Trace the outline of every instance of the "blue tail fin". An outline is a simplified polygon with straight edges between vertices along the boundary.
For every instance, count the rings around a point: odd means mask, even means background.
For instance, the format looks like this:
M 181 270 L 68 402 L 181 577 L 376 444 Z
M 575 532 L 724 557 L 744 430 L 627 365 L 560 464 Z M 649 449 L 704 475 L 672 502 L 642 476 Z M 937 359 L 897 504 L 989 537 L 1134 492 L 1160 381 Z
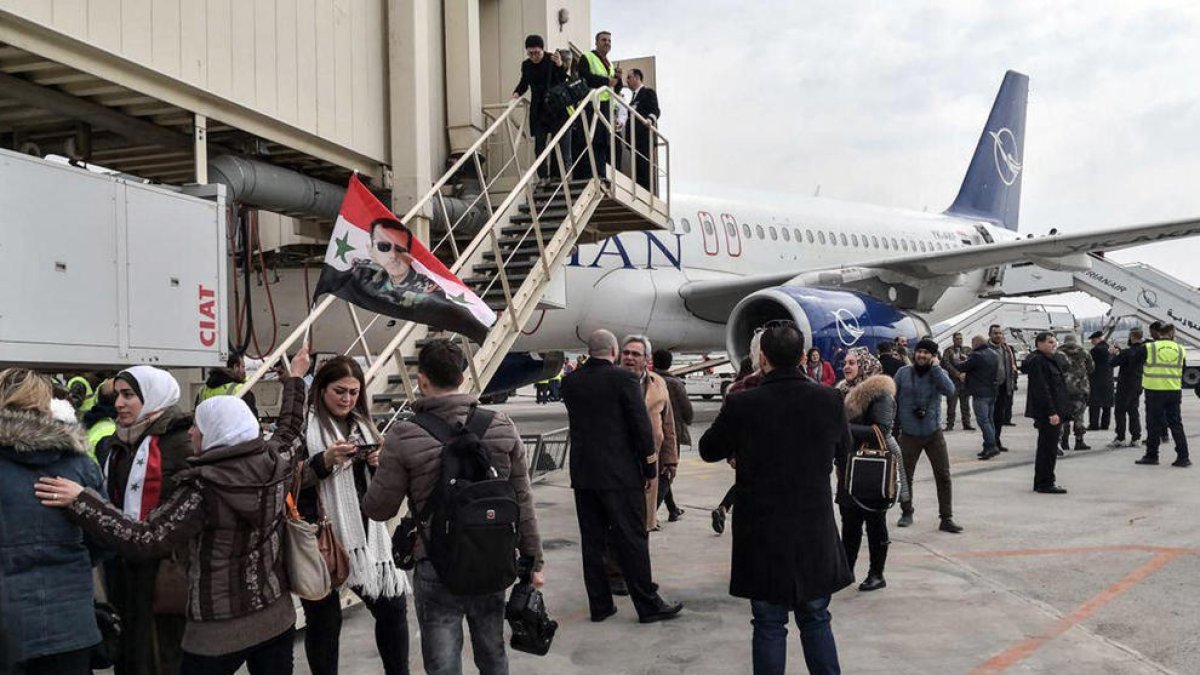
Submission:
M 988 220 L 1013 231 L 1018 230 L 1018 224 L 1024 152 L 1023 152 L 1028 84 L 1028 76 L 1009 70 L 1005 76 L 965 177 L 954 203 L 947 209 L 948 214 Z

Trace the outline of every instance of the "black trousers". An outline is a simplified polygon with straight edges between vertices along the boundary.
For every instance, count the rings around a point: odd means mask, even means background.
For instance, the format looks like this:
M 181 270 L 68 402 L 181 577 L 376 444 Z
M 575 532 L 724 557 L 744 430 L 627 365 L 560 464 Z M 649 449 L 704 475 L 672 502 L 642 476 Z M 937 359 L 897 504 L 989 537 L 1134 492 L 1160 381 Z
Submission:
M 589 109 L 586 114 L 588 118 L 588 126 L 595 124 L 595 130 L 592 141 L 592 145 L 595 158 L 596 169 L 599 174 L 599 178 L 603 179 L 607 177 L 607 166 L 610 160 L 610 132 L 607 123 L 611 107 L 611 102 L 607 101 L 599 104 L 599 115 L 602 119 L 594 120 L 596 114 Z M 590 174 L 590 165 L 588 170 Z
M 322 600 L 314 601 L 301 600 L 306 619 L 305 640 L 305 650 L 310 670 L 315 675 L 337 675 L 342 615 L 339 595 L 336 590 Z M 409 639 L 406 597 L 367 599 L 356 589 L 352 589 L 357 593 L 374 618 L 375 625 L 374 632 L 376 645 L 380 655 L 386 675 L 409 675 Z
M 92 647 L 42 656 L 17 664 L 18 669 L 16 672 L 22 675 L 89 675 L 93 672 L 90 665 L 91 659 Z M 5 664 L 0 663 L 0 668 Z
M 634 144 L 635 156 L 634 169 L 636 182 L 643 187 L 652 191 L 653 177 L 650 172 L 650 154 L 652 150 L 650 142 L 650 132 L 642 125 L 631 120 L 630 124 L 634 126 Z
M 1189 449 L 1181 417 L 1182 391 L 1164 391 L 1146 390 L 1147 433 L 1146 456 L 1158 458 L 1160 441 L 1169 430 L 1174 441 L 1176 453 L 1179 459 L 1189 458 Z
M 221 656 L 205 656 L 184 652 L 181 665 L 181 675 L 234 675 L 245 664 L 250 675 L 290 675 L 293 671 L 293 654 L 294 628 L 289 627 L 285 632 L 264 642 L 235 653 Z
M 640 617 L 655 611 L 657 595 L 653 585 L 645 513 L 645 494 L 641 489 L 623 490 L 585 490 L 575 490 L 576 511 L 580 530 L 584 581 L 588 597 L 590 611 L 594 617 L 609 612 L 614 604 L 608 575 L 607 550 L 611 546 L 624 577 L 632 601 Z
M 997 428 L 997 436 L 999 436 L 999 428 L 1000 426 L 1012 423 L 1013 393 L 1007 386 L 1002 386 L 997 389 L 994 411 L 993 421 Z
M 1116 439 L 1125 439 L 1127 427 L 1131 440 L 1136 441 L 1142 437 L 1142 429 L 1140 419 L 1141 391 L 1132 396 L 1117 397 L 1115 414 L 1116 418 Z
M 876 512 L 866 511 L 853 505 L 839 505 L 842 525 L 842 539 L 849 566 L 853 573 L 860 548 L 864 526 L 866 530 L 870 557 L 870 573 L 882 575 L 886 558 L 887 546 L 890 544 L 885 511 Z
M 1089 428 L 1107 430 L 1110 426 L 1112 410 L 1113 406 L 1089 405 Z
M 1034 489 L 1047 488 L 1056 485 L 1055 469 L 1056 465 L 1059 441 L 1062 433 L 1062 424 L 1052 425 L 1045 421 L 1038 421 L 1034 423 L 1038 432 L 1035 462 Z
M 673 496 L 672 487 L 672 481 L 667 479 L 665 476 L 660 476 L 658 486 L 657 504 L 660 508 L 665 501 L 669 514 L 676 514 L 679 510 Z
M 563 165 L 569 174 L 571 170 L 573 160 L 572 149 L 573 134 L 569 132 L 563 136 L 558 145 L 562 155 Z M 537 173 L 540 178 L 560 177 L 557 153 L 552 153 L 543 164 L 539 165 Z M 557 132 L 557 128 L 553 130 L 540 130 L 533 132 L 534 144 L 534 157 L 540 156 L 549 141 Z

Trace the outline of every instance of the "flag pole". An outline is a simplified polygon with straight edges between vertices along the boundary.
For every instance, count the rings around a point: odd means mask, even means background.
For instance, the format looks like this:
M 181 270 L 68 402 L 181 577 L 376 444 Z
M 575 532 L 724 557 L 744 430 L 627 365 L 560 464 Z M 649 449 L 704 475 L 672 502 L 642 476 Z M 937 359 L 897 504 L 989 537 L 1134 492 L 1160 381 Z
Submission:
M 334 301 L 337 297 L 332 294 L 327 294 L 312 310 L 309 314 L 280 345 L 275 351 L 271 353 L 256 372 L 246 382 L 237 395 L 240 397 L 262 379 L 283 356 L 286 352 L 297 340 L 302 338 L 307 342 L 311 327 L 315 322 Z

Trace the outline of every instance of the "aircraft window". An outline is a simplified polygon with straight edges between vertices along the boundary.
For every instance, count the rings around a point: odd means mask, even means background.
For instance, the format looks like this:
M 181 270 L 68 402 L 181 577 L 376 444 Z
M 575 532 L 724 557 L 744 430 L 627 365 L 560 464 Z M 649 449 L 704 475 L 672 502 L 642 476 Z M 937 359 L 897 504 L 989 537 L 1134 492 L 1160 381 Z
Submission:
M 794 238 L 797 243 L 802 243 L 802 238 L 801 231 L 797 228 L 793 230 Z
M 756 229 L 756 233 L 758 238 L 762 239 L 766 238 L 764 231 L 764 229 L 761 225 L 757 225 L 755 229 Z
M 826 244 L 826 240 L 825 233 L 819 231 L 818 234 L 819 242 L 822 246 Z
M 853 246 L 858 247 L 859 245 L 859 239 L 857 235 L 858 234 L 852 234 L 851 237 L 851 241 Z
M 815 243 L 814 242 L 814 236 L 812 231 L 810 230 L 806 230 L 806 238 L 809 244 Z
M 925 241 L 921 241 L 920 243 L 919 241 L 919 247 L 921 252 L 927 252 L 926 245 Z
M 711 236 L 715 235 L 715 228 L 712 222 L 705 220 L 707 221 L 702 221 L 705 234 L 707 234 Z
M 743 231 L 744 237 L 748 238 L 752 238 L 751 227 L 747 224 L 743 224 Z
M 790 231 L 786 228 L 781 228 L 781 233 L 784 241 L 791 241 L 791 236 Z
M 836 233 L 832 232 L 829 233 L 829 238 L 830 244 L 836 246 L 837 244 L 837 237 Z
M 842 245 L 844 246 L 848 246 L 848 241 L 846 236 L 843 232 L 840 236 L 840 240 Z
M 872 234 L 871 239 L 872 243 L 872 247 L 877 248 L 880 246 L 878 237 Z
M 687 218 L 683 218 L 681 222 L 683 232 L 686 234 L 690 233 L 691 229 L 690 223 Z
M 882 244 L 884 249 L 886 250 L 890 250 L 889 242 L 887 238 L 885 236 L 882 240 Z
M 908 251 L 909 250 L 908 241 L 906 240 L 901 239 L 900 242 L 901 243 L 901 247 L 904 251 Z
M 725 222 L 727 235 L 731 238 L 736 238 L 737 234 L 737 230 L 735 225 L 728 221 Z
M 769 227 L 770 238 L 774 241 L 778 240 L 778 233 L 776 228 L 772 226 L 773 227 Z

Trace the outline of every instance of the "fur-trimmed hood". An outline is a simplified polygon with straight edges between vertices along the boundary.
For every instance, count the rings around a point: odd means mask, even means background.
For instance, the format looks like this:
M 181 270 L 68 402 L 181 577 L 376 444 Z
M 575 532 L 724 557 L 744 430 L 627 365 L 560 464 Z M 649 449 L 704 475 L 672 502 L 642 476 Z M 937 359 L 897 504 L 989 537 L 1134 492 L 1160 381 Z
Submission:
M 872 402 L 886 394 L 895 397 L 896 393 L 896 386 L 894 380 L 889 376 L 882 374 L 877 374 L 868 378 L 848 391 L 845 397 L 845 404 L 847 420 L 855 420 L 862 416 L 869 408 Z
M 48 416 L 30 412 L 5 411 L 0 411 L 0 455 L 24 464 L 45 464 L 54 462 L 67 453 L 85 453 L 87 445 L 83 429 L 78 425 L 59 422 Z

